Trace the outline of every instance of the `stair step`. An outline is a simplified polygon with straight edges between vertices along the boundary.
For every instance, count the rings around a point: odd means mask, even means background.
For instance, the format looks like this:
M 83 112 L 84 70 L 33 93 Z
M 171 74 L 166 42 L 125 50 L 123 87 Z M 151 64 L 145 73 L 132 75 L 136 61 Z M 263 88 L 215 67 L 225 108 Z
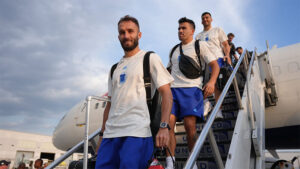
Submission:
M 212 129 L 216 130 L 219 129 L 233 129 L 235 125 L 235 119 L 231 120 L 227 120 L 215 121 L 214 122 L 212 125 Z M 185 132 L 184 124 L 182 123 L 177 125 L 176 124 L 175 131 L 176 133 Z M 201 131 L 204 128 L 205 122 L 201 122 L 203 123 L 197 123 L 196 126 L 197 131 Z
M 230 96 L 232 97 L 228 97 L 223 100 L 222 104 L 233 104 L 237 102 L 236 96 Z M 216 105 L 214 104 L 216 103 L 214 99 L 210 99 L 212 100 L 209 100 L 212 105 Z
M 218 169 L 218 167 L 216 163 L 213 158 L 208 158 L 206 159 L 200 160 L 196 161 L 196 162 L 198 169 Z M 176 158 L 175 167 L 175 169 L 180 169 L 184 168 L 184 166 L 187 160 L 186 158 L 182 159 Z M 165 159 L 163 158 L 164 159 L 159 159 L 160 163 L 165 166 Z M 223 163 L 225 167 L 225 159 L 227 158 L 223 159 Z
M 175 150 L 175 157 L 178 158 L 188 158 L 189 155 L 189 151 L 187 146 L 177 146 Z M 213 157 L 213 154 L 211 146 L 208 144 L 203 146 L 199 154 L 200 157 Z M 219 151 L 221 155 L 222 156 L 226 156 L 230 146 L 229 144 L 218 144 Z
M 220 142 L 231 141 L 233 133 L 233 130 L 228 131 L 224 130 L 225 131 L 219 131 L 213 132 L 214 134 L 215 139 L 218 144 Z M 187 138 L 185 133 L 181 134 L 175 135 L 177 145 L 178 144 L 187 144 Z M 206 143 L 208 140 L 208 138 L 206 138 Z M 200 133 L 200 131 L 198 134 L 199 137 Z

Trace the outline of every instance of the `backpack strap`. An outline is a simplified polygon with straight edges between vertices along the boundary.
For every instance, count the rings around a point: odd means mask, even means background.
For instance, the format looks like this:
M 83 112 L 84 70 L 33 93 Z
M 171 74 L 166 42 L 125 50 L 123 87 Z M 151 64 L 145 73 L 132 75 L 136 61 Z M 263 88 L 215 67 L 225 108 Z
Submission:
M 151 51 L 148 51 L 145 55 L 144 57 L 143 64 L 143 74 L 144 82 L 146 93 L 146 98 L 149 111 L 150 114 L 151 112 L 152 103 L 151 94 L 151 83 L 150 66 L 150 54 L 155 52 Z
M 195 50 L 200 66 L 201 68 L 202 66 L 202 65 L 200 57 L 200 53 L 199 40 L 196 40 L 195 43 Z
M 112 80 L 113 74 L 114 72 L 117 67 L 118 63 L 116 63 L 111 67 L 110 76 Z
M 174 46 L 171 51 L 169 55 L 169 62 L 171 63 L 170 66 L 169 68 L 168 66 L 168 69 L 172 67 L 172 56 L 176 49 L 180 44 L 178 44 Z
M 199 62 L 200 66 L 202 67 L 201 63 L 200 52 L 200 47 L 199 42 L 200 40 L 199 39 L 195 41 L 195 51 L 197 55 Z M 206 68 L 207 66 L 205 62 L 204 63 L 204 69 L 200 70 L 203 71 L 203 82 L 202 82 L 204 86 L 204 82 L 206 81 L 205 76 L 206 78 L 206 70 L 207 72 Z

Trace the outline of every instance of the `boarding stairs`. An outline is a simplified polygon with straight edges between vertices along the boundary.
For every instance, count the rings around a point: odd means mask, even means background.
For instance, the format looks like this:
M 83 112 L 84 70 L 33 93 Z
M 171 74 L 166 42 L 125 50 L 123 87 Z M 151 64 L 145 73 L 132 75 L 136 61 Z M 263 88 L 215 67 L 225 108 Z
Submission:
M 223 102 L 222 107 L 223 115 L 224 119 L 217 119 L 213 121 L 212 128 L 212 132 L 217 144 L 220 154 L 222 162 L 225 164 L 226 157 L 227 157 L 237 117 L 239 108 L 236 99 L 235 92 L 231 90 L 228 93 Z M 187 140 L 183 122 L 181 122 L 176 124 L 175 132 L 176 142 L 177 143 L 175 151 L 176 162 L 175 163 L 175 168 L 178 169 L 183 168 L 185 163 L 189 156 L 189 151 L 187 145 Z M 205 140 L 203 147 L 202 147 L 197 159 L 197 165 L 199 169 L 217 169 L 218 167 L 215 159 L 213 150 L 208 137 Z M 199 135 L 204 127 L 206 121 L 204 121 L 196 124 L 198 125 L 196 126 L 198 135 Z M 212 104 L 215 105 L 214 101 L 215 101 L 213 97 L 209 98 L 209 99 Z M 160 161 L 164 161 L 165 157 L 161 157 Z M 240 90 L 241 94 L 244 90 Z
M 207 119 L 197 124 L 197 132 L 199 136 L 191 153 L 187 147 L 187 141 L 183 123 L 177 123 L 175 131 L 177 143 L 175 153 L 176 159 L 175 168 L 179 169 L 183 168 L 187 169 L 191 169 L 196 162 L 198 169 L 250 169 L 254 168 L 259 169 L 264 169 L 264 113 L 265 105 L 272 105 L 276 104 L 276 87 L 273 80 L 271 64 L 268 54 L 268 51 L 258 56 L 255 50 L 251 56 L 246 49 L 238 61 L 230 77 L 223 90 L 218 102 L 216 104 L 212 96 L 208 99 L 214 105 L 213 109 Z M 88 137 L 88 124 L 87 122 L 85 135 L 85 139 L 79 143 L 58 159 L 49 165 L 46 169 L 51 169 L 55 167 L 75 152 L 84 146 L 84 159 L 80 168 L 93 168 L 88 163 L 88 151 L 89 141 L 93 142 L 100 131 L 100 128 Z M 236 73 L 243 62 L 243 70 L 246 74 L 246 82 L 240 90 L 237 84 Z M 89 104 L 92 99 L 100 99 L 93 96 L 87 97 L 86 122 L 89 118 Z M 215 119 L 217 111 L 222 108 L 224 119 Z M 160 155 L 159 159 L 163 164 L 165 160 L 165 155 Z

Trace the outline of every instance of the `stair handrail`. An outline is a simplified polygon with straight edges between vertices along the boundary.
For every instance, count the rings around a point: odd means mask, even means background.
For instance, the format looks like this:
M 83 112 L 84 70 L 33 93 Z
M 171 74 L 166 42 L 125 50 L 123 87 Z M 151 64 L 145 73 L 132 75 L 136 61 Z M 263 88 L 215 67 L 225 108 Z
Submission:
M 243 61 L 245 56 L 248 54 L 246 49 L 242 54 L 238 61 L 229 78 L 220 96 L 218 101 L 214 107 L 211 113 L 200 134 L 189 157 L 184 167 L 184 169 L 192 169 L 197 158 L 208 134 L 210 129 L 211 128 L 218 111 L 227 93 L 229 88 L 232 83 L 237 71 L 240 66 L 242 61 Z M 253 54 L 252 58 L 254 56 Z
M 70 156 L 74 153 L 80 148 L 84 145 L 84 140 L 83 140 L 74 146 L 63 155 L 58 158 L 58 159 L 54 161 L 45 168 L 46 169 L 52 169 L 54 168 Z M 98 135 L 99 135 L 99 134 L 101 130 L 101 128 L 100 128 L 97 130 L 88 137 L 88 139 L 89 141 Z
M 82 146 L 84 147 L 84 152 L 83 165 L 83 169 L 87 169 L 88 153 L 88 142 L 99 134 L 101 130 L 101 127 L 89 136 L 88 134 L 89 132 L 89 119 L 90 107 L 90 103 L 92 99 L 103 101 L 108 101 L 106 98 L 97 96 L 87 96 L 86 99 L 87 104 L 85 105 L 87 106 L 86 109 L 85 126 L 85 130 L 84 139 L 76 145 L 74 146 L 68 151 L 63 155 L 53 162 L 48 166 L 44 169 L 51 169 L 55 167 L 65 160 L 67 158 L 70 156 Z
M 256 126 L 255 125 L 255 116 L 253 111 L 252 104 L 251 96 L 249 90 L 249 83 L 251 76 L 252 73 L 253 75 L 253 69 L 252 69 L 256 54 L 256 48 L 255 48 L 252 54 L 250 62 L 248 66 L 249 70 L 248 68 L 246 79 L 246 85 L 247 95 L 248 111 L 247 110 L 248 114 L 248 115 L 250 119 L 250 126 L 252 130 L 255 130 Z

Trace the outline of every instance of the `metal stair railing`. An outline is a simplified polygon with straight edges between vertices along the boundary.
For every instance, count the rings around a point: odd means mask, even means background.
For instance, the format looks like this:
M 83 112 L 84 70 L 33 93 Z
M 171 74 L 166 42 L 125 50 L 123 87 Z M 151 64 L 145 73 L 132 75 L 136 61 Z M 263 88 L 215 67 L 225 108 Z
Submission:
M 63 155 L 46 167 L 45 169 L 52 169 L 54 168 L 70 156 L 83 146 L 84 148 L 84 154 L 83 165 L 83 169 L 87 169 L 88 153 L 88 142 L 98 135 L 100 134 L 101 128 L 100 128 L 90 135 L 90 136 L 88 135 L 89 131 L 89 121 L 90 107 L 90 103 L 92 99 L 103 101 L 108 101 L 105 98 L 97 96 L 88 96 L 86 97 L 87 105 L 86 110 L 85 129 L 85 133 L 84 140 L 80 142 L 76 145 L 74 146 Z
M 212 133 L 211 135 L 210 133 L 212 129 L 211 128 L 218 111 L 226 95 L 231 84 L 233 83 L 236 95 L 240 110 L 241 109 L 242 109 L 241 99 L 237 84 L 237 82 L 235 76 L 237 71 L 241 64 L 241 62 L 244 62 L 244 66 L 248 65 L 247 64 L 248 58 L 245 58 L 246 54 L 247 56 L 248 54 L 247 50 L 245 50 L 238 61 L 225 86 L 218 101 L 214 107 L 207 121 L 202 130 L 200 135 L 197 140 L 191 153 L 184 167 L 186 169 L 192 169 L 198 156 L 208 134 L 210 134 L 209 138 L 211 138 Z M 224 169 L 224 165 L 220 156 L 216 158 L 217 164 L 220 169 Z M 220 154 L 218 149 L 216 145 L 212 144 L 210 145 L 215 147 L 213 147 L 213 148 L 216 154 Z M 219 162 L 221 161 L 222 163 Z
M 253 71 L 252 67 L 255 59 L 256 53 L 256 48 L 252 54 L 250 62 L 248 68 L 249 66 L 248 72 L 247 70 L 246 83 L 247 97 L 248 103 L 247 108 L 248 106 L 248 117 L 249 115 L 251 129 L 254 130 L 256 129 L 255 122 L 255 116 L 253 111 L 252 104 L 251 96 L 249 90 L 249 83 L 251 76 L 252 73 L 253 75 Z

